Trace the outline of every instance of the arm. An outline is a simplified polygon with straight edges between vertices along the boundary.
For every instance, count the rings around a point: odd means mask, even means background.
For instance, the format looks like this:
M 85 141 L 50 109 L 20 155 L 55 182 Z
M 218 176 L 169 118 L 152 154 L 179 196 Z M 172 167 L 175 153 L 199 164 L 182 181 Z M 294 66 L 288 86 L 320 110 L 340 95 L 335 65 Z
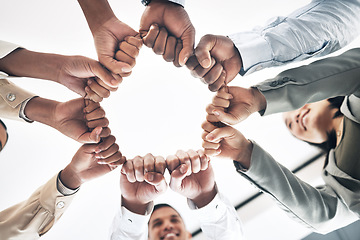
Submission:
M 56 54 L 34 52 L 23 48 L 16 48 L 15 50 L 9 51 L 12 48 L 8 48 L 0 41 L 0 48 L 6 50 L 7 48 L 7 54 L 0 59 L 0 70 L 12 76 L 36 78 L 50 80 L 61 84 L 80 95 L 94 100 L 95 101 L 100 101 L 104 98 L 109 96 L 109 91 L 115 91 L 116 88 L 109 87 L 105 84 L 120 79 L 113 76 L 102 66 L 95 60 L 81 56 L 67 56 Z
M 174 155 L 168 156 L 166 160 L 169 171 L 171 173 L 170 188 L 188 199 L 189 207 L 194 210 L 194 216 L 197 216 L 201 225 L 202 230 L 208 239 L 241 239 L 242 234 L 241 223 L 233 206 L 229 203 L 227 199 L 218 192 L 215 181 L 213 170 L 208 158 L 202 150 L 195 151 L 191 150 L 185 152 L 180 150 Z
M 108 127 L 109 120 L 105 117 L 105 113 L 100 104 L 89 100 L 85 100 L 81 98 L 76 99 L 65 102 L 59 102 L 39 97 L 34 97 L 26 105 L 24 109 L 24 115 L 30 120 L 39 122 L 52 127 L 67 136 L 79 142 L 85 143 L 96 142 L 100 141 L 100 137 L 105 137 L 110 134 L 110 130 Z
M 220 121 L 232 125 L 240 122 L 244 120 L 253 113 L 258 112 L 262 115 L 268 115 L 273 113 L 284 112 L 300 108 L 307 103 L 314 102 L 337 96 L 349 96 L 344 103 L 348 105 L 355 116 L 351 118 L 351 113 L 345 114 L 355 121 L 359 121 L 360 111 L 355 103 L 360 95 L 360 48 L 355 48 L 335 57 L 331 57 L 317 61 L 307 65 L 287 70 L 279 74 L 274 78 L 262 82 L 248 89 L 239 87 L 225 87 L 218 91 L 211 104 L 207 109 L 209 121 L 214 122 Z M 345 112 L 345 105 L 341 110 Z
M 51 179 L 44 185 L 38 189 L 31 195 L 29 199 L 0 212 L 0 228 L 1 236 L 5 239 L 37 239 L 51 229 L 53 225 L 57 222 L 68 207 L 73 199 L 78 188 L 85 182 L 101 176 L 116 168 L 117 165 L 121 164 L 125 161 L 118 149 L 113 136 L 105 138 L 101 144 L 84 144 L 77 152 L 70 163 L 56 176 Z M 94 159 L 97 154 L 102 161 L 111 162 L 111 165 L 103 164 L 98 164 Z
M 165 159 L 161 157 L 155 157 L 148 153 L 146 156 L 142 157 L 138 156 L 133 159 L 129 160 L 123 165 L 120 178 L 121 198 L 121 206 L 116 215 L 113 221 L 110 239 L 115 240 L 135 239 L 142 240 L 147 239 L 147 224 L 153 208 L 153 200 L 166 191 L 167 187 L 167 184 L 163 175 L 165 171 L 166 165 Z
M 208 121 L 203 124 L 204 133 L 203 136 L 205 153 L 229 160 L 234 160 L 237 171 L 263 191 L 275 199 L 283 209 L 302 223 L 316 231 L 323 233 L 329 232 L 347 225 L 352 222 L 358 220 L 357 215 L 350 211 L 348 207 L 339 196 L 339 192 L 337 192 L 329 185 L 322 186 L 318 188 L 313 187 L 299 179 L 289 170 L 278 163 L 266 152 L 255 143 L 248 140 L 238 131 L 229 126 L 222 127 L 218 128 Z
M 94 39 L 95 45 L 100 63 L 102 64 L 113 73 L 119 75 L 131 72 L 132 66 L 125 62 L 119 61 L 115 59 L 115 55 L 119 48 L 119 44 L 128 36 L 136 36 L 138 33 L 117 18 L 113 12 L 107 0 L 78 0 L 79 3 L 85 16 Z M 121 82 L 109 82 L 106 84 L 110 87 L 115 87 Z
M 179 67 L 184 65 L 193 53 L 195 38 L 195 29 L 191 22 L 187 13 L 183 7 L 177 3 L 183 4 L 183 1 L 152 0 L 145 10 L 141 18 L 140 25 L 140 33 L 142 37 L 146 37 L 144 40 L 145 45 L 153 49 L 155 53 L 162 55 L 166 61 L 173 61 L 174 65 Z M 150 25 L 151 26 L 155 24 L 159 28 L 151 31 Z
M 304 7 L 297 10 L 286 17 L 278 17 L 265 26 L 252 31 L 233 34 L 229 36 L 239 51 L 243 61 L 243 67 L 240 74 L 247 74 L 264 68 L 288 63 L 294 61 L 298 61 L 315 56 L 323 56 L 342 48 L 353 40 L 358 36 L 360 23 L 358 16 L 360 9 L 360 2 L 357 0 L 348 0 L 344 1 L 334 0 L 329 0 L 325 1 L 313 1 Z

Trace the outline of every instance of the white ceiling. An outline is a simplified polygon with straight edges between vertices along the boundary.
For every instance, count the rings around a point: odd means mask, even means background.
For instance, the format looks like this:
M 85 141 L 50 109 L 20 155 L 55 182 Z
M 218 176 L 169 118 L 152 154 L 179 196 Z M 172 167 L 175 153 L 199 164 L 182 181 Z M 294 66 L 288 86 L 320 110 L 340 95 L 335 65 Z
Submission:
M 197 149 L 201 147 L 201 124 L 205 117 L 205 108 L 214 95 L 199 80 L 192 77 L 186 68 L 177 69 L 147 48 L 143 47 L 132 75 L 124 80 L 118 90 L 102 103 L 110 122 L 110 127 L 116 138 L 122 152 L 129 158 L 150 152 L 165 157 L 179 149 Z M 92 37 L 77 1 L 73 0 L 39 0 L 35 1 L 17 0 L 1 0 L 1 39 L 19 44 L 31 50 L 69 55 L 82 55 L 97 59 Z M 70 161 L 80 144 L 39 123 L 28 124 L 12 121 L 5 121 L 8 126 L 10 137 L 7 147 L 0 155 L 0 209 L 6 208 L 28 197 L 32 192 L 60 170 Z M 119 201 L 119 169 L 107 175 L 83 185 L 72 205 L 57 224 L 43 239 L 106 239 L 108 230 Z M 196 40 L 208 33 L 225 35 L 236 32 L 248 30 L 257 25 L 262 25 L 271 17 L 286 14 L 308 2 L 303 0 L 289 2 L 285 0 L 269 1 L 236 1 L 232 0 L 212 1 L 202 0 L 192 1 L 188 0 L 186 8 L 197 31 Z M 280 114 L 262 118 L 255 114 L 245 122 L 237 126 L 246 136 L 258 142 L 283 164 L 293 169 L 316 153 L 314 149 L 292 137 L 284 127 Z M 239 213 L 244 225 L 244 231 L 254 231 L 252 226 L 261 226 L 263 232 L 267 232 L 269 239 L 296 239 L 309 232 L 285 217 L 271 201 L 264 209 L 263 214 L 258 212 L 259 206 L 249 205 Z M 236 205 L 258 192 L 235 172 L 232 162 L 223 161 L 212 159 L 219 189 Z M 64 87 L 47 81 L 24 78 L 13 80 L 19 85 L 43 97 L 65 102 L 78 96 Z M 143 9 L 140 0 L 110 0 L 110 3 L 117 17 L 137 30 Z M 190 231 L 198 230 L 199 226 L 187 207 L 185 200 L 170 190 L 157 201 L 171 203 L 181 212 Z M 244 77 L 238 76 L 231 85 L 248 86 L 272 77 L 285 68 L 275 68 L 266 70 Z M 248 239 L 259 239 L 257 234 L 248 233 Z M 270 217 L 275 224 L 270 225 L 263 221 Z M 359 40 L 351 45 L 358 45 Z

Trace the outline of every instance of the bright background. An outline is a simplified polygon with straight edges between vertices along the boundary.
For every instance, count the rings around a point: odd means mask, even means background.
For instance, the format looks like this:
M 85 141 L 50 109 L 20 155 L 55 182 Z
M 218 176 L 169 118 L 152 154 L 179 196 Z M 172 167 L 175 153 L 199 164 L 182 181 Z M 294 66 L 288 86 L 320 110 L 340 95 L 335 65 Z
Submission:
M 118 90 L 101 103 L 107 114 L 112 132 L 116 136 L 121 152 L 129 158 L 150 153 L 166 157 L 180 149 L 184 150 L 201 148 L 201 124 L 205 118 L 205 107 L 211 100 L 214 94 L 199 80 L 192 77 L 186 68 L 176 68 L 144 46 L 141 51 L 132 75 L 124 80 Z M 73 55 L 82 55 L 97 59 L 92 37 L 80 7 L 76 0 L 38 0 L 34 1 L 18 0 L 0 0 L 1 12 L 0 30 L 2 40 L 17 43 L 33 51 Z M 5 120 L 10 136 L 7 147 L 0 155 L 0 209 L 4 209 L 29 197 L 33 191 L 66 166 L 81 145 L 51 128 L 38 123 L 28 124 L 20 122 Z M 105 176 L 84 184 L 62 219 L 42 238 L 58 240 L 69 239 L 107 239 L 109 228 L 120 200 L 119 179 L 120 168 Z M 275 16 L 284 15 L 310 2 L 306 0 L 290 1 L 283 0 L 269 1 L 262 0 L 252 1 L 242 1 L 226 0 L 219 1 L 187 0 L 186 9 L 196 29 L 196 42 L 207 33 L 224 35 L 249 30 L 258 25 L 264 25 L 267 20 Z M 247 138 L 254 139 L 268 151 L 280 162 L 292 170 L 316 154 L 317 150 L 293 138 L 287 131 L 279 114 L 261 118 L 256 114 L 237 126 Z M 246 239 L 299 239 L 311 232 L 287 217 L 270 198 L 262 196 L 239 210 L 239 215 L 243 222 Z M 215 158 L 212 161 L 219 190 L 231 200 L 236 206 L 258 191 L 238 174 L 230 161 L 222 161 Z M 16 84 L 43 97 L 60 101 L 66 101 L 79 97 L 64 87 L 55 83 L 36 79 L 23 78 L 13 80 Z M 109 0 L 117 17 L 135 29 L 138 29 L 140 18 L 144 9 L 139 0 Z M 187 207 L 186 199 L 169 190 L 156 202 L 169 202 L 181 212 L 190 231 L 195 231 L 200 227 L 196 218 Z M 245 87 L 275 76 L 279 72 L 290 66 L 263 70 L 245 77 L 238 76 L 230 84 Z M 319 177 L 322 164 L 320 160 L 301 174 L 312 184 L 322 183 Z M 358 40 L 347 48 L 360 45 Z M 205 239 L 200 235 L 195 239 Z

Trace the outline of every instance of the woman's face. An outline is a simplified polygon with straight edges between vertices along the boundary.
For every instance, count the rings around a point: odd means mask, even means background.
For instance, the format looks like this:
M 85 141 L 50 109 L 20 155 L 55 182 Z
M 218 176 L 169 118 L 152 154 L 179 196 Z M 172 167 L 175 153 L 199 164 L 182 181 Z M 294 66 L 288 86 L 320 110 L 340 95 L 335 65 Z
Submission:
M 327 139 L 327 133 L 330 132 L 333 127 L 332 123 L 333 117 L 337 109 L 330 109 L 329 107 L 330 103 L 326 100 L 323 100 L 318 102 L 306 104 L 302 108 L 289 112 L 283 113 L 283 118 L 287 127 L 293 135 L 297 138 L 308 142 L 317 143 L 324 143 Z

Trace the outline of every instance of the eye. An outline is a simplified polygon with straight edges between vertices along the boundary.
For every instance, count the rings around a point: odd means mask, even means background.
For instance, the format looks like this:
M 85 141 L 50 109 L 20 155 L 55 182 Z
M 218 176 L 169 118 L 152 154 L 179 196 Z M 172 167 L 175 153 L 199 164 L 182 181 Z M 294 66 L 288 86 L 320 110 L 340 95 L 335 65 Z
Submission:
M 171 221 L 171 222 L 176 223 L 178 223 L 180 220 L 176 218 L 172 218 Z
M 290 130 L 292 127 L 292 123 L 290 122 L 288 126 Z
M 152 228 L 158 227 L 162 225 L 162 221 L 157 221 L 153 223 Z

